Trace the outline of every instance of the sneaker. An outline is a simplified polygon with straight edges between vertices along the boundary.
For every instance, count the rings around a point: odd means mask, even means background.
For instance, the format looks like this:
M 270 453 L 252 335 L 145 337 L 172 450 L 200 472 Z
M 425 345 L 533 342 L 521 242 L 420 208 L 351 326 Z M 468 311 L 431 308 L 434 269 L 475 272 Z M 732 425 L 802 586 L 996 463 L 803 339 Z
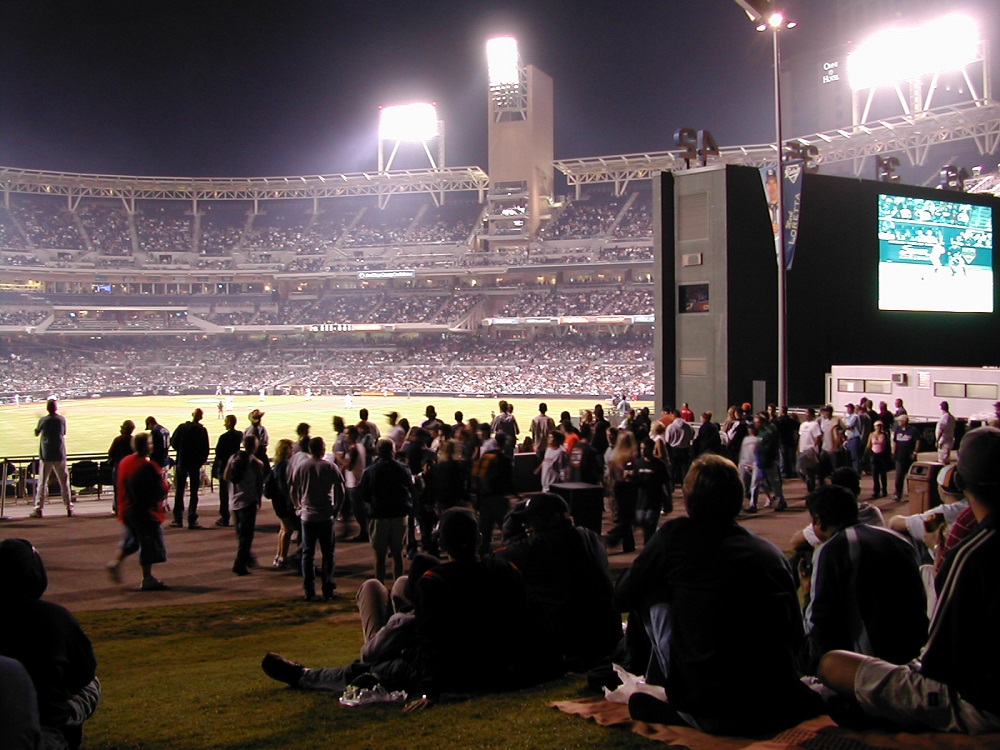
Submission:
M 106 567 L 109 577 L 114 584 L 121 584 L 122 580 L 120 570 L 120 565 L 118 561 L 112 561 L 107 563 Z
M 298 687 L 301 678 L 304 673 L 305 669 L 302 665 L 284 658 L 274 652 L 268 652 L 262 660 L 261 668 L 268 677 L 285 683 L 292 687 Z
M 43 518 L 43 512 L 41 508 L 35 508 L 29 516 L 29 518 Z
M 168 586 L 163 581 L 151 576 L 150 577 L 146 577 L 142 579 L 140 590 L 145 591 L 167 590 Z
M 285 568 L 286 566 L 285 558 L 279 555 L 273 559 L 272 567 L 279 570 Z
M 67 517 L 72 517 L 73 515 L 73 510 L 72 506 L 67 506 L 66 509 L 66 513 Z
M 230 527 L 230 522 L 221 518 L 215 521 L 214 525 L 218 527 Z

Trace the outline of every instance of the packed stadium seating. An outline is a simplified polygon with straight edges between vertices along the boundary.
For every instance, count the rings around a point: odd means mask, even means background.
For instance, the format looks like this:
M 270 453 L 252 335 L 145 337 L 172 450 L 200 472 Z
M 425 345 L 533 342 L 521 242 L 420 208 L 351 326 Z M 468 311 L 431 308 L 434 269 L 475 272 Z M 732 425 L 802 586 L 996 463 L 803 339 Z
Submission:
M 64 196 L 12 193 L 0 212 L 0 342 L 3 356 L 17 363 L 0 392 L 0 400 L 19 394 L 215 390 L 218 385 L 244 390 L 295 388 L 489 393 L 578 391 L 582 393 L 643 392 L 653 386 L 649 324 L 633 326 L 623 316 L 651 316 L 651 196 L 647 185 L 616 196 L 604 188 L 563 203 L 531 241 L 497 249 L 482 242 L 487 205 L 459 194 L 441 204 L 425 194 L 395 196 L 384 206 L 365 198 L 198 202 L 143 199 L 129 204 L 112 197 L 67 200 Z M 528 317 L 548 320 L 546 330 L 519 324 L 501 330 L 488 324 L 492 316 L 508 324 Z M 381 331 L 377 345 L 349 328 Z M 617 325 L 598 325 L 596 316 L 618 316 Z M 246 362 L 243 349 L 267 352 Z M 337 331 L 336 345 L 317 333 Z M 559 318 L 573 315 L 575 329 Z

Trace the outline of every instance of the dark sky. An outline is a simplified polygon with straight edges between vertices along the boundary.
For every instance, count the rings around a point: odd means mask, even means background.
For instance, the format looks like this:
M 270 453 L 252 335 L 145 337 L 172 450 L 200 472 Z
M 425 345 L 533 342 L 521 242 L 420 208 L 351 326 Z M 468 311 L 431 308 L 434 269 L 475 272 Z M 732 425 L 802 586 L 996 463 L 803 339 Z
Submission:
M 486 39 L 500 33 L 518 37 L 522 59 L 554 77 L 557 159 L 673 148 L 672 132 L 680 126 L 711 129 L 720 145 L 766 142 L 773 137 L 770 42 L 758 33 L 732 0 L 288 0 L 284 2 L 174 1 L 5 0 L 0 11 L 0 165 L 106 174 L 209 176 L 254 176 L 344 172 L 375 169 L 377 106 L 433 99 L 447 128 L 448 164 L 486 166 Z M 816 44 L 824 24 L 817 0 L 789 0 L 786 7 L 803 22 L 789 46 Z

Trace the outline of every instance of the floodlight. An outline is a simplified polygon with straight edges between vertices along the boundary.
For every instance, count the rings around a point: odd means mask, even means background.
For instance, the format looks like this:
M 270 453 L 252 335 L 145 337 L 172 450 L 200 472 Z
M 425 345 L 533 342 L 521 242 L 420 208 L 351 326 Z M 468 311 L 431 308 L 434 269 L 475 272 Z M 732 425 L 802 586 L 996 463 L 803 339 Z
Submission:
M 412 103 L 414 104 L 391 106 L 382 108 L 380 113 L 379 134 L 380 139 L 390 141 L 426 141 L 431 140 L 438 136 L 438 119 L 435 106 L 429 103 Z
M 515 85 L 519 83 L 519 58 L 516 38 L 510 37 L 498 37 L 487 41 L 487 54 L 489 78 L 490 87 Z
M 769 25 L 773 28 L 780 28 L 784 21 L 784 16 L 779 12 L 775 12 L 769 17 L 768 21 Z
M 979 33 L 976 23 L 969 17 L 962 15 L 950 15 L 916 27 L 887 29 L 867 39 L 847 58 L 848 76 L 852 90 L 856 91 L 891 85 L 933 74 L 960 69 L 979 58 Z

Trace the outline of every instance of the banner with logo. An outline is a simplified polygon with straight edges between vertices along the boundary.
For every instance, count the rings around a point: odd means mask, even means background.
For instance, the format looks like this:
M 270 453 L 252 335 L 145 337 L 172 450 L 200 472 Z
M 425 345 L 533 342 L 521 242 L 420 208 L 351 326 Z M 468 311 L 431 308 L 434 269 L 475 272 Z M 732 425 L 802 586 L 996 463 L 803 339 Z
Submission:
M 798 233 L 801 205 L 801 196 L 804 170 L 804 162 L 800 159 L 785 159 L 782 184 L 782 196 L 784 224 L 783 239 L 785 267 L 787 271 L 792 268 Z M 777 174 L 775 165 L 760 167 L 777 254 L 779 223 Z

